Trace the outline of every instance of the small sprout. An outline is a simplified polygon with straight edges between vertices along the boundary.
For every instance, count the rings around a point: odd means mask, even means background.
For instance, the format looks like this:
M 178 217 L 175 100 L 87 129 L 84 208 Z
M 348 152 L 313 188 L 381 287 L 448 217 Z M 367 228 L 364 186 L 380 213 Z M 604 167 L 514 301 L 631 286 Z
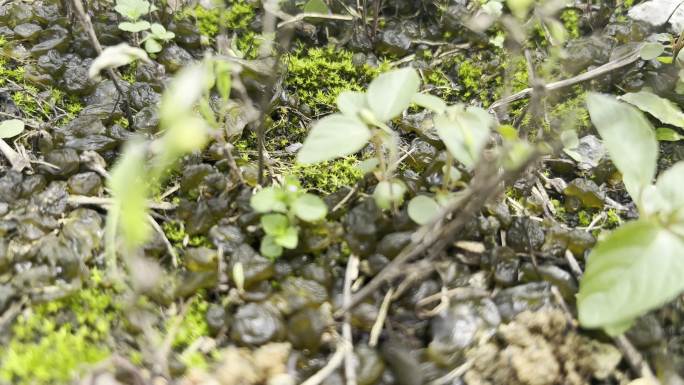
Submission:
M 125 18 L 131 21 L 138 21 L 142 16 L 154 11 L 158 8 L 146 0 L 117 0 L 114 8 L 116 12 L 117 12 Z
M 394 206 L 400 205 L 403 201 L 406 190 L 405 184 L 402 181 L 398 180 L 383 181 L 379 182 L 374 191 L 373 196 L 377 206 L 386 211 Z
M 408 205 L 408 214 L 410 218 L 418 224 L 423 225 L 432 222 L 438 214 L 441 206 L 432 198 L 422 195 L 418 195 L 411 200 Z
M 261 225 L 266 235 L 262 240 L 260 250 L 263 255 L 269 258 L 276 258 L 280 256 L 284 249 L 295 249 L 298 244 L 298 230 L 297 221 L 316 222 L 324 219 L 327 213 L 327 207 L 321 199 L 313 194 L 307 193 L 300 186 L 296 179 L 287 177 L 281 186 L 273 186 L 265 188 L 253 195 L 250 201 L 251 206 L 255 211 L 265 214 L 261 218 Z
M 242 263 L 240 262 L 236 262 L 233 266 L 232 273 L 233 279 L 237 288 L 239 292 L 244 292 L 244 285 L 245 281 L 244 268 Z

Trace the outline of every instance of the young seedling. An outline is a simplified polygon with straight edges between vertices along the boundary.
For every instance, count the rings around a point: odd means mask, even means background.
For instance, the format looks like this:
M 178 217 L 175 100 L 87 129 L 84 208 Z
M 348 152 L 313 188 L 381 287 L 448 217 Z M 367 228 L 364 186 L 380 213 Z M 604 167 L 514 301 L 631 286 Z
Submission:
M 298 244 L 299 221 L 312 223 L 324 219 L 327 213 L 327 206 L 320 198 L 303 190 L 295 178 L 287 177 L 282 185 L 266 187 L 252 196 L 250 203 L 255 211 L 262 214 L 261 219 L 261 225 L 266 235 L 262 240 L 260 250 L 263 256 L 274 259 L 282 255 L 284 249 L 295 249 Z
M 364 162 L 364 167 L 374 172 L 379 182 L 372 194 L 379 208 L 388 209 L 403 202 L 406 187 L 401 180 L 394 178 L 394 172 L 398 166 L 398 134 L 388 126 L 388 122 L 399 116 L 413 103 L 435 112 L 434 123 L 436 132 L 447 148 L 450 157 L 445 171 L 447 183 L 459 174 L 452 165 L 454 159 L 460 162 L 468 169 L 472 169 L 488 139 L 493 120 L 485 110 L 475 107 L 465 107 L 461 105 L 448 106 L 440 98 L 427 94 L 419 93 L 421 79 L 413 68 L 403 68 L 381 74 L 370 83 L 367 92 L 345 91 L 338 96 L 337 103 L 340 112 L 323 118 L 314 125 L 297 157 L 299 163 L 316 163 L 356 153 L 370 143 L 374 143 L 375 162 Z M 422 197 L 409 213 L 431 209 L 431 215 L 417 215 L 412 217 L 417 223 L 424 223 L 435 215 L 439 206 L 436 201 L 425 205 L 427 197 Z

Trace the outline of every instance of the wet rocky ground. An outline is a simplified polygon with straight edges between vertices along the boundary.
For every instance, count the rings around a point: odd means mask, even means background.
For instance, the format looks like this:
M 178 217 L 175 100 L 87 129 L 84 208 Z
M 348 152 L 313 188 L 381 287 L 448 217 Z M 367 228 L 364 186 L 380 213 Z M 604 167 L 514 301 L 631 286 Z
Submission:
M 159 9 L 146 17 L 176 34 L 149 63 L 120 67 L 122 97 L 112 79 L 92 80 L 87 71 L 97 54 L 68 1 L 45 0 L 0 2 L 0 120 L 23 119 L 27 131 L 6 142 L 31 163 L 20 171 L 0 156 L 0 384 L 282 384 L 299 384 L 339 357 L 342 319 L 333 313 L 342 306 L 346 266 L 351 255 L 360 257 L 359 274 L 351 289 L 358 290 L 397 256 L 418 229 L 403 207 L 385 212 L 370 197 L 376 182 L 356 167 L 367 153 L 313 166 L 294 165 L 294 156 L 313 121 L 335 110 L 335 95 L 346 89 L 362 90 L 381 71 L 408 64 L 420 70 L 426 89 L 449 102 L 487 107 L 502 97 L 527 87 L 531 81 L 523 49 L 502 43 L 505 28 L 496 24 L 482 32 L 464 22 L 479 10 L 480 2 L 399 0 L 366 4 L 371 21 L 323 19 L 292 22 L 280 53 L 275 84 L 263 72 L 268 59 L 259 56 L 264 11 L 259 0 L 228 0 L 224 3 L 154 2 Z M 352 358 L 358 384 L 525 384 L 624 384 L 639 376 L 610 338 L 597 331 L 580 330 L 574 317 L 578 279 L 566 256 L 569 251 L 581 265 L 602 232 L 638 215 L 588 118 L 583 99 L 587 90 L 635 92 L 646 84 L 672 100 L 684 101 L 674 90 L 676 74 L 655 60 L 639 62 L 535 101 L 520 100 L 496 112 L 500 121 L 531 137 L 572 125 L 580 137 L 576 151 L 543 158 L 478 212 L 442 253 L 418 258 L 405 266 L 400 277 L 387 283 L 351 310 Z M 238 173 L 217 144 L 184 159 L 157 197 L 153 215 L 164 235 L 156 234 L 143 251 L 156 264 L 130 267 L 130 278 L 122 282 L 108 277 L 104 254 L 104 224 L 108 205 L 107 176 L 125 141 L 135 135 L 156 136 L 159 123 L 157 107 L 166 83 L 184 66 L 214 52 L 239 56 L 244 68 L 238 76 L 256 106 L 262 94 L 273 94 L 265 115 L 267 176 L 275 182 L 293 174 L 305 189 L 324 198 L 330 210 L 325 223 L 302 227 L 299 246 L 275 260 L 260 255 L 258 216 L 248 203 L 258 181 L 256 129 L 242 100 L 231 101 L 226 124 Z M 541 25 L 522 42 L 538 77 L 552 83 L 606 63 L 659 29 L 627 18 L 628 3 L 563 6 L 556 15 L 569 37 L 559 54 Z M 643 317 L 626 335 L 661 378 L 678 385 L 684 372 L 684 304 L 681 300 Z M 421 129 L 426 114 L 412 110 L 396 122 L 406 159 L 398 172 L 412 195 L 441 187 L 446 152 L 441 142 Z M 87 3 L 98 40 L 106 47 L 140 38 L 117 28 L 121 18 L 108 1 Z M 684 148 L 677 142 L 662 143 L 662 168 L 684 158 Z M 356 1 L 328 2 L 333 14 L 348 16 Z M 342 364 L 319 382 L 331 385 L 346 382 Z M 301 12 L 303 1 L 282 1 L 281 10 L 291 15 Z M 542 108 L 543 121 L 528 111 Z

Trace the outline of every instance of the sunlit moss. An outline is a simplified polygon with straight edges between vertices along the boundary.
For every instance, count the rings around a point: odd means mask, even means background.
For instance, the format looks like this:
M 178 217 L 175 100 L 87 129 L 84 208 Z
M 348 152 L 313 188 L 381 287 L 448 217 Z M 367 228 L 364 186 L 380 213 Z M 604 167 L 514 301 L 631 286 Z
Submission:
M 326 193 L 332 193 L 344 186 L 352 186 L 363 176 L 361 171 L 357 166 L 358 162 L 355 157 L 347 157 L 336 160 L 307 165 L 297 164 L 292 167 L 292 175 L 299 179 L 303 187 L 310 190 L 314 190 Z
M 111 328 L 117 317 L 118 308 L 115 302 L 113 290 L 100 287 L 89 287 L 81 290 L 67 298 L 34 306 L 20 314 L 11 329 L 12 337 L 8 344 L 0 348 L 0 379 L 15 384 L 66 384 L 81 370 L 110 356 Z M 94 272 L 94 281 L 98 281 L 98 272 Z

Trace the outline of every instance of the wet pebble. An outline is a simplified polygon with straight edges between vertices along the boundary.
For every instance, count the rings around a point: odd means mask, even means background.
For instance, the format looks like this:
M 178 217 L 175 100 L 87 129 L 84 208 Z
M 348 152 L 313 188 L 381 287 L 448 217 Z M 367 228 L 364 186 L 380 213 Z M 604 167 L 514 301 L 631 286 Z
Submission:
M 255 303 L 249 303 L 238 308 L 234 316 L 230 335 L 232 340 L 237 343 L 247 345 L 261 345 L 271 341 L 278 340 L 283 337 L 285 330 L 285 326 L 281 316 L 275 309 L 268 305 Z

